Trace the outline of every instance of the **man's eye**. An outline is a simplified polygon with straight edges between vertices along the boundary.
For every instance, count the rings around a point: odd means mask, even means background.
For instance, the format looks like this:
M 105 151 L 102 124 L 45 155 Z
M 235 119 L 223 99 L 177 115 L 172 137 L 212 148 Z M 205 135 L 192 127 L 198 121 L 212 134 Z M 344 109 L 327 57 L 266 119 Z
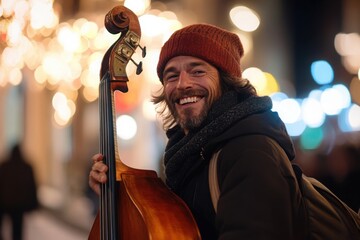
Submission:
M 173 74 L 169 75 L 165 77 L 166 81 L 171 81 L 176 79 L 178 75 L 176 74 Z
M 191 73 L 195 76 L 201 76 L 206 73 L 204 72 L 206 71 L 200 70 L 195 70 Z

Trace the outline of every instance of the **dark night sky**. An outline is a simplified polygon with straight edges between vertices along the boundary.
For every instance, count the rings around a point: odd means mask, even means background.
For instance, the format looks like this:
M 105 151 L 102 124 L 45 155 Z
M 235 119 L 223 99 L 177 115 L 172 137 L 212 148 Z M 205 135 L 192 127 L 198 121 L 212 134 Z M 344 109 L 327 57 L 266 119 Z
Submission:
M 310 72 L 310 66 L 312 62 L 321 59 L 326 60 L 333 66 L 335 75 L 334 84 L 338 81 L 343 83 L 344 80 L 349 79 L 348 74 L 342 66 L 340 57 L 336 52 L 334 46 L 334 38 L 337 33 L 341 32 L 342 28 L 342 7 L 341 0 L 332 1 L 324 0 L 297 0 L 293 1 L 283 0 L 286 10 L 286 15 L 288 26 L 288 30 L 292 36 L 292 48 L 289 50 L 293 52 L 294 72 L 294 82 L 298 97 L 304 97 L 310 90 L 318 87 L 312 79 Z

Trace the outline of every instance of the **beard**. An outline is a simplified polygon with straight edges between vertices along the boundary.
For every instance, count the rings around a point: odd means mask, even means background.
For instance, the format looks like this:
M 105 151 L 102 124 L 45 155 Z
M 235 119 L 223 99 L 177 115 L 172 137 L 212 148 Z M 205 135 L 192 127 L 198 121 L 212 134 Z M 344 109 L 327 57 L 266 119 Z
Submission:
M 192 130 L 199 127 L 206 118 L 210 107 L 209 98 L 208 100 L 209 93 L 205 90 L 200 89 L 196 90 L 190 90 L 178 91 L 176 92 L 170 97 L 171 101 L 168 100 L 167 103 L 169 109 L 177 123 L 178 124 L 179 124 L 182 129 L 191 130 Z M 202 108 L 198 114 L 196 116 L 194 112 L 195 110 L 190 108 L 184 110 L 180 115 L 177 111 L 174 102 L 182 96 L 186 96 L 185 95 L 191 96 L 195 96 L 195 95 L 204 97 L 205 98 L 205 102 Z
M 182 129 L 186 129 L 190 131 L 200 127 L 200 126 L 206 118 L 209 110 L 209 104 L 206 102 L 205 104 L 198 115 L 196 116 L 194 116 L 193 111 L 192 109 L 186 109 L 180 117 L 176 112 L 175 118 L 176 117 L 178 123 L 181 127 Z

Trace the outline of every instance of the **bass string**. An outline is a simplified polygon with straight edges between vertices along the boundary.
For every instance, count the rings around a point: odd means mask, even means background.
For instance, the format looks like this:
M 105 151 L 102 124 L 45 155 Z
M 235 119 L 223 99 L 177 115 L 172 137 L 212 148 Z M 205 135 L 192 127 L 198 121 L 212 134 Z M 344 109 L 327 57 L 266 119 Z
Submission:
M 115 188 L 116 190 L 116 166 L 115 161 L 114 142 L 114 126 L 116 126 L 114 123 L 113 92 L 111 88 L 111 82 L 110 84 L 109 74 L 106 74 L 100 85 L 100 97 L 99 95 L 100 103 L 100 131 L 101 137 L 100 146 L 101 150 L 105 157 L 104 162 L 108 167 L 108 182 L 101 185 L 101 210 L 100 208 L 101 216 L 101 235 L 105 240 L 112 239 L 117 240 L 117 231 L 118 227 L 116 215 L 117 209 Z

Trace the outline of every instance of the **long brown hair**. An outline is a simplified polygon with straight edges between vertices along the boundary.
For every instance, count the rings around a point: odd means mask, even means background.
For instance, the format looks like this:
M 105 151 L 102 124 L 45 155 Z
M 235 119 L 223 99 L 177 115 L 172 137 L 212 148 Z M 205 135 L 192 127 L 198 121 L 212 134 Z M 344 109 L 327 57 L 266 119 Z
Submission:
M 222 94 L 229 91 L 234 90 L 238 92 L 241 99 L 245 99 L 251 96 L 256 96 L 257 94 L 256 90 L 249 80 L 245 79 L 241 77 L 237 77 L 231 76 L 225 72 L 219 71 L 220 82 Z M 161 87 L 158 91 L 152 94 L 152 101 L 156 106 L 156 110 L 158 114 L 162 117 L 164 130 L 167 130 L 172 127 L 176 125 L 176 120 L 170 111 L 166 102 L 164 87 Z

